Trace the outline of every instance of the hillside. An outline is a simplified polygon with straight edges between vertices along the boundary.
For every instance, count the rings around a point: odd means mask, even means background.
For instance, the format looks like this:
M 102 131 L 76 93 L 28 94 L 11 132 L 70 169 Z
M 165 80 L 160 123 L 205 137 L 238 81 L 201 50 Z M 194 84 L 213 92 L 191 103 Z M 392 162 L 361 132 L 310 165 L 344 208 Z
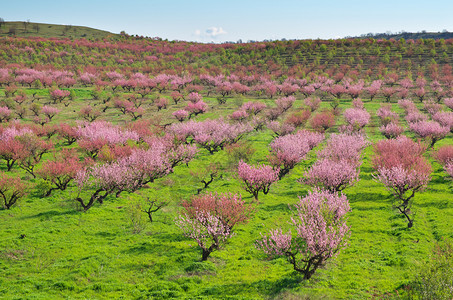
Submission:
M 398 76 L 416 78 L 420 76 L 430 77 L 450 74 L 453 52 L 453 39 L 443 40 L 380 40 L 372 39 L 306 40 L 261 42 L 237 44 L 207 44 L 181 41 L 177 42 L 159 39 L 117 35 L 113 35 L 106 39 L 99 40 L 29 37 L 31 38 L 11 37 L 0 37 L 0 49 L 2 57 L 0 67 L 38 67 L 43 64 L 54 68 L 74 71 L 94 68 L 98 71 L 106 71 L 121 70 L 127 73 L 141 72 L 155 75 L 160 73 L 173 74 L 189 73 L 194 74 L 220 74 L 229 75 L 234 73 L 238 75 L 255 74 L 270 75 L 274 78 L 293 76 L 303 78 L 307 76 L 320 75 L 339 81 L 345 76 L 353 78 L 382 79 L 389 73 L 394 73 Z
M 37 23 L 22 21 L 18 21 L 14 22 L 5 22 L 0 28 L 0 37 L 8 36 L 25 37 L 62 38 L 81 39 L 79 38 L 94 39 L 102 39 L 111 36 L 118 35 L 113 33 L 106 31 L 83 26 L 63 25 L 41 23 Z

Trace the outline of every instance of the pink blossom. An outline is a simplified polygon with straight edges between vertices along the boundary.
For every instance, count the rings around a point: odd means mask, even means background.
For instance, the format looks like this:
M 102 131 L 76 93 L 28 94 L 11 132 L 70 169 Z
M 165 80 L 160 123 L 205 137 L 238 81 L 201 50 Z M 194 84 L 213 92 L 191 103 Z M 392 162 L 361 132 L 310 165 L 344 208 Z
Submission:
M 82 84 L 87 85 L 91 84 L 96 81 L 97 77 L 97 75 L 89 73 L 84 73 L 80 75 L 79 80 L 80 80 Z
M 426 172 L 419 172 L 416 170 L 411 170 L 405 168 L 401 165 L 388 168 L 379 168 L 377 171 L 376 179 L 380 181 L 389 191 L 393 193 L 398 197 L 403 197 L 407 191 L 420 191 L 425 189 L 430 179 L 430 174 Z
M 373 165 L 377 172 L 374 177 L 384 185 L 394 196 L 395 203 L 394 207 L 407 218 L 409 228 L 413 226 L 413 220 L 411 207 L 415 193 L 424 189 L 429 182 L 432 169 L 427 160 L 422 156 L 425 149 L 420 143 L 416 143 L 404 136 L 401 136 L 396 139 L 379 141 L 375 146 L 376 155 L 373 159 Z
M 428 119 L 426 115 L 422 114 L 420 111 L 416 110 L 415 110 L 408 113 L 405 118 L 408 124 L 409 123 L 415 123 L 421 121 L 425 121 Z
M 377 110 L 376 115 L 380 118 L 381 122 L 382 125 L 386 125 L 390 123 L 392 123 L 398 120 L 399 116 L 398 114 L 392 111 L 391 110 L 391 106 L 383 106 Z
M 221 94 L 224 97 L 228 95 L 233 91 L 233 87 L 231 83 L 229 82 L 223 81 L 225 82 L 219 82 L 216 87 L 217 92 Z
M 227 123 L 222 119 L 217 119 L 215 120 L 207 120 L 200 122 L 191 121 L 182 123 L 173 124 L 169 127 L 168 132 L 175 135 L 180 140 L 185 140 L 192 136 L 193 141 L 210 152 L 211 154 L 224 148 L 224 146 L 236 142 L 243 137 L 246 133 L 251 131 L 253 129 L 247 124 L 239 123 L 231 125 Z
M 261 190 L 266 195 L 269 191 L 270 187 L 272 183 L 278 180 L 279 169 L 274 169 L 270 166 L 262 165 L 256 167 L 248 165 L 248 164 L 241 160 L 238 165 L 238 175 L 240 179 L 244 182 L 245 186 L 245 190 L 250 193 L 254 196 L 255 200 L 258 200 L 258 194 Z
M 414 93 L 416 97 L 417 95 L 417 97 L 421 103 L 426 95 L 426 92 L 424 88 L 422 87 L 417 89 L 416 90 Z
M 96 121 L 91 123 L 81 122 L 77 127 L 77 133 L 80 137 L 80 139 L 91 140 L 97 140 L 101 139 L 105 141 L 110 144 L 126 144 L 128 140 L 139 141 L 139 136 L 136 132 L 127 130 L 123 130 L 117 126 L 113 125 L 110 123 L 103 121 Z
M 9 120 L 10 116 L 12 112 L 7 106 L 4 106 L 0 107 L 0 122 L 6 121 Z
M 366 126 L 369 122 L 371 116 L 370 115 L 366 110 L 354 108 L 350 108 L 345 110 L 344 115 L 345 121 L 351 126 L 355 129 L 359 130 Z
M 159 110 L 168 108 L 167 107 L 167 106 L 169 103 L 168 99 L 164 97 L 160 97 L 156 102 L 157 103 L 155 103 L 158 109 Z
M 233 82 L 232 84 L 232 88 L 235 93 L 244 95 L 250 91 L 250 88 L 248 86 L 244 85 L 239 82 Z
M 177 120 L 181 122 L 188 118 L 189 114 L 189 112 L 185 110 L 179 110 L 172 113 L 172 114 Z
M 285 256 L 293 266 L 294 270 L 303 273 L 305 279 L 310 279 L 316 270 L 324 265 L 328 259 L 336 255 L 340 250 L 346 246 L 348 238 L 349 228 L 346 223 L 346 215 L 350 210 L 349 204 L 346 196 L 315 189 L 303 198 L 299 198 L 299 203 L 295 206 L 296 210 L 296 216 L 292 218 L 292 223 L 295 227 L 297 234 L 293 237 L 290 231 L 286 234 L 280 229 L 276 229 L 271 231 L 269 236 L 262 236 L 262 239 L 257 241 L 256 246 L 270 256 Z
M 109 72 L 105 74 L 109 81 L 115 81 L 113 80 L 123 79 L 123 75 L 118 73 L 114 71 L 110 72 Z
M 170 82 L 174 89 L 179 90 L 183 88 L 187 85 L 193 81 L 193 79 L 192 77 L 188 75 L 181 76 L 183 77 L 175 76 L 173 77 Z
M 171 141 L 163 139 L 153 139 L 148 141 L 149 146 L 149 150 L 139 149 L 134 149 L 130 155 L 120 158 L 116 161 L 103 164 L 98 164 L 80 171 L 76 176 L 75 180 L 79 187 L 79 194 L 81 190 L 95 188 L 96 190 L 91 196 L 88 202 L 83 200 L 80 196 L 76 199 L 86 211 L 97 201 L 102 202 L 104 198 L 113 193 L 118 196 L 121 192 L 126 190 L 132 192 L 151 182 L 172 172 L 174 167 L 180 163 L 186 163 L 194 157 L 196 150 L 194 146 L 182 145 L 178 146 L 174 145 Z
M 0 68 L 0 84 L 9 84 L 13 82 L 13 79 L 9 72 L 9 69 L 4 68 Z
M 355 184 L 359 179 L 359 169 L 356 163 L 352 163 L 346 160 L 342 160 L 336 161 L 328 159 L 320 159 L 315 162 L 305 174 L 305 179 L 300 181 L 302 183 L 328 190 L 332 192 L 336 191 L 337 192 Z
M 392 87 L 383 87 L 381 91 L 383 96 L 385 97 L 387 102 L 389 102 L 391 98 L 397 91 L 398 90 Z
M 346 91 L 347 94 L 353 99 L 355 99 L 359 97 L 361 93 L 364 88 L 364 84 L 363 79 L 355 84 L 348 85 Z
M 269 231 L 269 236 L 265 236 L 261 235 L 263 240 L 257 240 L 257 248 L 263 251 L 270 256 L 286 256 L 292 249 L 292 235 L 290 230 L 288 233 L 283 233 L 281 229 L 280 228 Z
M 426 84 L 426 79 L 425 79 L 422 77 L 417 77 L 416 82 L 416 86 L 420 88 L 423 88 Z
M 185 110 L 191 115 L 197 115 L 206 112 L 208 105 L 204 102 L 201 100 L 195 103 L 191 102 L 190 101 L 184 109 Z
M 444 104 L 449 108 L 452 110 L 453 110 L 453 98 L 445 98 L 444 100 Z
M 231 229 L 223 223 L 219 217 L 207 212 L 196 212 L 196 213 L 193 219 L 186 215 L 180 215 L 176 222 L 176 224 L 183 232 L 185 236 L 195 240 L 199 246 L 203 251 L 202 260 L 206 260 L 211 252 L 217 249 L 231 237 L 232 233 Z
M 338 99 L 341 98 L 341 95 L 346 93 L 346 89 L 343 85 L 337 84 L 329 88 L 328 92 L 332 94 L 334 97 Z
M 406 114 L 412 111 L 417 111 L 417 109 L 415 105 L 412 100 L 406 99 L 402 99 L 398 101 L 398 105 L 403 109 L 405 110 Z
M 51 120 L 53 117 L 61 111 L 59 108 L 45 105 L 41 108 L 41 112 Z
M 266 108 L 266 104 L 259 102 L 247 102 L 243 104 L 241 108 L 247 112 L 247 113 L 256 115 L 264 109 Z
M 442 126 L 450 128 L 450 131 L 453 132 L 453 112 L 448 112 L 438 111 L 440 112 L 436 112 L 432 117 L 433 120 L 436 121 Z
M 270 159 L 274 168 L 279 169 L 279 177 L 280 179 L 296 166 L 295 165 L 303 160 L 308 152 L 324 139 L 324 135 L 320 133 L 316 133 L 307 131 L 300 131 L 295 134 L 290 134 L 276 138 L 270 144 L 272 157 Z
M 348 161 L 352 163 L 358 163 L 361 159 L 361 151 L 365 148 L 370 144 L 363 135 L 357 134 L 344 134 L 331 134 L 328 140 L 326 145 L 323 149 L 318 152 L 318 159 L 327 159 L 335 161 L 340 161 L 344 160 Z
M 424 102 L 424 110 L 428 112 L 431 116 L 438 112 L 442 110 L 442 105 L 438 103 L 436 103 L 432 100 L 428 100 Z
M 309 97 L 310 96 L 316 92 L 315 88 L 311 85 L 307 86 L 302 87 L 300 91 L 307 97 Z
M 276 137 L 281 136 L 282 136 L 290 134 L 296 129 L 293 125 L 286 123 L 281 123 L 277 121 L 273 121 L 268 123 L 267 127 L 273 131 Z
M 11 126 L 13 127 L 8 127 L 3 130 L 0 135 L 0 141 L 7 141 L 13 139 L 18 136 L 21 136 L 29 134 L 33 134 L 33 131 L 30 129 L 26 127 L 22 128 L 17 128 L 19 127 Z
M 364 105 L 363 101 L 359 98 L 352 100 L 352 104 L 353 108 L 360 109 L 364 110 Z
M 55 104 L 58 100 L 59 101 L 61 102 L 62 100 L 70 95 L 70 92 L 66 90 L 55 89 L 50 91 L 50 95 L 54 102 Z
M 304 104 L 310 108 L 311 112 L 312 112 L 318 109 L 321 103 L 321 99 L 318 97 L 310 97 L 305 99 Z
M 241 109 L 234 112 L 230 115 L 230 119 L 233 120 L 241 121 L 246 119 L 249 116 L 245 110 L 244 110 Z
M 367 87 L 363 89 L 369 94 L 370 98 L 370 100 L 374 100 L 372 99 L 377 95 L 380 90 L 382 85 L 382 81 L 380 80 L 375 80 Z
M 287 96 L 289 97 L 285 97 L 279 98 L 275 101 L 278 109 L 281 111 L 286 111 L 290 108 L 291 108 L 295 100 L 295 97 L 293 96 Z
M 444 170 L 451 176 L 449 177 L 453 177 L 453 162 L 451 162 L 447 163 L 444 167 Z
M 277 90 L 277 86 L 275 82 L 267 80 L 265 80 L 261 85 L 257 85 L 256 84 L 255 89 L 263 91 L 269 98 L 274 98 L 272 97 L 276 95 L 278 88 Z
M 433 147 L 436 142 L 446 137 L 450 130 L 450 127 L 445 127 L 434 121 L 421 121 L 414 123 L 410 123 L 409 126 L 412 131 L 422 138 L 426 138 L 431 140 L 430 146 Z
M 202 96 L 200 95 L 196 92 L 194 92 L 190 93 L 187 97 L 187 99 L 191 102 L 195 104 L 196 103 L 200 101 L 202 101 Z
M 177 226 L 182 230 L 184 235 L 195 240 L 202 250 L 202 260 L 206 260 L 211 252 L 220 248 L 223 243 L 233 235 L 233 228 L 238 223 L 245 223 L 250 218 L 253 207 L 244 203 L 240 195 L 224 194 L 218 194 L 206 194 L 195 197 L 190 201 L 183 202 L 184 212 L 176 221 Z
M 441 164 L 445 166 L 446 164 L 453 163 L 453 145 L 446 145 L 439 147 L 439 148 L 435 154 L 435 157 L 437 161 Z
M 403 133 L 405 129 L 397 124 L 397 123 L 390 122 L 389 124 L 383 125 L 379 128 L 380 131 L 386 138 L 391 139 L 397 138 L 399 136 Z
M 399 83 L 401 87 L 403 87 L 405 89 L 409 89 L 413 87 L 413 82 L 412 80 L 408 78 L 403 78 L 405 79 L 401 79 Z

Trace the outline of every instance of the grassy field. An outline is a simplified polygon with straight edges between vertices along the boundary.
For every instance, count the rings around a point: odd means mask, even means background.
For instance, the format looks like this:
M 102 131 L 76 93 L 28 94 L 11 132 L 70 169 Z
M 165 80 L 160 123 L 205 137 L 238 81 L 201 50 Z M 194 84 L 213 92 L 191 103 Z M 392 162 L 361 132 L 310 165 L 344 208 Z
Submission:
M 440 165 L 432 159 L 432 149 L 426 154 L 433 166 L 432 179 L 427 190 L 416 195 L 413 208 L 416 215 L 413 229 L 408 229 L 404 217 L 392 210 L 392 197 L 379 182 L 374 181 L 370 158 L 373 154 L 371 146 L 366 149 L 359 182 L 355 186 L 345 190 L 352 209 L 348 221 L 351 231 L 350 244 L 307 282 L 283 259 L 270 260 L 253 245 L 262 234 L 278 226 L 289 228 L 292 213 L 289 206 L 294 205 L 310 189 L 296 181 L 316 159 L 316 150 L 323 148 L 323 143 L 311 152 L 308 158 L 272 187 L 269 195 L 260 195 L 260 202 L 252 219 L 245 225 L 238 226 L 234 237 L 219 251 L 213 252 L 207 262 L 200 262 L 201 252 L 195 242 L 183 236 L 175 223 L 182 199 L 189 199 L 201 185 L 190 176 L 190 172 L 202 168 L 215 161 L 225 164 L 228 158 L 224 150 L 211 155 L 203 149 L 188 166 L 177 166 L 174 173 L 133 194 L 123 193 L 119 198 L 109 197 L 102 205 L 97 204 L 87 212 L 77 211 L 75 203 L 76 187 L 63 192 L 59 191 L 47 198 L 40 197 L 35 187 L 21 203 L 10 210 L 0 210 L 0 299 L 74 299 L 81 298 L 104 299 L 120 298 L 129 299 L 164 299 L 177 298 L 200 299 L 352 299 L 397 297 L 397 291 L 404 294 L 404 286 L 414 281 L 419 268 L 429 257 L 435 242 L 444 237 L 453 237 L 451 222 L 453 217 L 452 184 Z M 253 202 L 253 197 L 243 190 L 240 181 L 225 167 L 224 177 L 212 183 L 208 191 L 241 193 L 246 202 Z M 256 150 L 252 158 L 253 163 L 266 162 L 272 135 L 270 130 L 248 134 L 246 139 Z M 199 116 L 198 120 L 229 115 L 242 103 L 251 99 L 231 98 L 221 108 L 213 98 L 206 98 L 211 110 L 207 113 Z M 77 100 L 55 118 L 54 123 L 74 121 L 81 107 L 91 100 L 87 89 L 76 89 Z M 149 222 L 146 215 L 137 211 L 135 204 L 146 198 L 169 200 L 169 205 L 154 214 L 154 223 Z M 371 143 L 383 139 L 375 112 L 383 103 L 365 101 L 365 107 L 372 116 L 372 122 L 365 130 Z M 145 119 L 158 115 L 164 120 L 170 120 L 171 112 L 184 107 L 184 102 L 158 113 L 153 106 L 146 107 Z M 119 114 L 117 110 L 110 109 L 100 118 L 120 124 L 128 123 L 130 118 Z M 15 168 L 15 172 L 35 185 L 40 181 Z M 447 138 L 437 143 L 435 149 L 442 145 L 453 143 L 451 133 Z M 337 131 L 343 120 L 340 116 L 335 127 L 328 130 L 328 134 Z M 351 100 L 342 100 L 341 109 L 351 107 Z M 293 111 L 303 106 L 301 100 L 296 100 Z M 403 121 L 402 112 L 395 102 L 392 110 L 399 112 Z M 259 99 L 270 106 L 274 105 L 272 99 Z M 42 105 L 49 100 L 43 91 Z M 328 102 L 324 102 L 321 108 L 328 108 Z M 414 137 L 409 131 L 404 134 Z
M 15 21 L 17 22 L 5 22 L 0 28 L 0 37 L 5 36 L 28 37 L 57 38 L 65 38 L 78 39 L 82 38 L 89 39 L 102 39 L 111 36 L 115 36 L 116 34 L 106 31 L 83 26 L 64 25 L 40 23 Z

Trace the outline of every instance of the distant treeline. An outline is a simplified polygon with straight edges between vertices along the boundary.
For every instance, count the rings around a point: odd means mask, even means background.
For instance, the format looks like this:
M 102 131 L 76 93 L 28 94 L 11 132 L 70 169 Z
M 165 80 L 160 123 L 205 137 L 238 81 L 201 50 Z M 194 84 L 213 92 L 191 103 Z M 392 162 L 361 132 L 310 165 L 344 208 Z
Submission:
M 363 34 L 359 36 L 355 37 L 351 37 L 349 36 L 345 38 L 361 38 L 366 39 L 364 38 L 385 39 L 393 39 L 397 40 L 402 38 L 406 40 L 411 39 L 433 39 L 437 40 L 442 39 L 449 39 L 453 38 L 453 32 L 449 32 L 445 30 L 441 32 L 429 32 L 423 31 L 414 33 L 412 32 L 404 32 L 404 31 L 396 33 L 389 32 L 385 33 L 373 33 Z

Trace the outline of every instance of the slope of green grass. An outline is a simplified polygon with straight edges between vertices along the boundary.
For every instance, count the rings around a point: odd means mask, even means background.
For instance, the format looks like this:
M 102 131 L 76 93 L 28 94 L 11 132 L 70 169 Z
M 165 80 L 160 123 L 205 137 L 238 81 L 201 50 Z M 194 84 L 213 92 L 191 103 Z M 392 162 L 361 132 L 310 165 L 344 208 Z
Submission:
M 59 191 L 47 198 L 38 197 L 35 189 L 18 205 L 9 210 L 0 210 L 0 298 L 15 299 L 44 299 L 79 298 L 110 299 L 114 298 L 137 299 L 169 299 L 173 298 L 202 299 L 291 299 L 303 297 L 317 299 L 342 299 L 383 298 L 386 293 L 401 292 L 404 285 L 414 280 L 418 266 L 428 258 L 434 243 L 442 237 L 453 237 L 451 222 L 453 215 L 451 184 L 441 166 L 431 159 L 434 171 L 427 190 L 416 195 L 413 208 L 416 214 L 414 228 L 408 229 L 404 218 L 391 209 L 391 194 L 374 180 L 370 161 L 372 146 L 365 149 L 359 184 L 345 190 L 352 209 L 348 221 L 351 231 L 350 244 L 307 282 L 283 259 L 269 259 L 253 245 L 260 235 L 276 227 L 290 228 L 291 206 L 310 189 L 297 181 L 316 158 L 315 151 L 280 181 L 272 186 L 269 195 L 260 195 L 260 202 L 252 219 L 247 224 L 236 227 L 236 233 L 222 249 L 212 253 L 207 262 L 200 262 L 201 252 L 195 242 L 184 237 L 175 224 L 181 199 L 189 199 L 200 185 L 190 175 L 190 171 L 195 171 L 214 161 L 224 162 L 228 159 L 224 150 L 211 155 L 203 149 L 190 164 L 176 167 L 174 173 L 153 183 L 134 194 L 123 193 L 117 198 L 111 196 L 101 205 L 97 204 L 87 212 L 77 211 L 75 205 L 76 187 L 63 192 Z M 250 133 L 246 138 L 256 150 L 252 162 L 265 162 L 269 153 L 268 145 L 272 138 L 271 131 Z M 221 179 L 213 182 L 208 191 L 241 193 L 246 202 L 254 202 L 253 197 L 243 190 L 237 178 L 228 173 Z M 171 201 L 169 205 L 154 214 L 155 221 L 151 224 L 145 215 L 134 210 L 133 204 L 146 197 Z M 78 99 L 55 118 L 54 123 L 74 120 L 80 107 L 91 100 L 84 88 L 77 91 Z M 230 115 L 242 101 L 231 99 L 219 109 L 215 99 L 207 98 L 211 111 L 204 115 L 199 115 L 199 119 Z M 382 103 L 365 101 L 365 107 L 373 116 L 371 124 L 367 128 L 367 135 L 373 143 L 381 138 L 375 113 Z M 171 112 L 186 105 L 182 103 L 157 113 L 154 108 L 145 106 L 147 119 L 156 114 L 169 119 Z M 129 119 L 110 108 L 104 118 L 121 125 Z M 15 168 L 14 172 L 33 183 L 39 182 Z M 453 143 L 453 139 L 450 135 L 434 147 Z M 351 101 L 345 100 L 340 104 L 343 109 L 351 106 Z M 302 100 L 297 100 L 294 107 L 302 107 Z M 397 105 L 393 102 L 393 109 L 401 113 Z M 271 105 L 274 100 L 261 100 Z M 135 228 L 131 223 L 131 218 L 137 222 Z M 328 132 L 337 132 L 337 126 Z M 343 123 L 340 115 L 337 124 Z M 41 99 L 41 104 L 49 100 Z
M 28 37 L 58 38 L 66 38 L 77 39 L 81 38 L 90 39 L 102 39 L 107 37 L 116 35 L 116 34 L 106 31 L 83 26 L 64 25 L 40 23 L 28 22 L 22 22 L 18 21 L 16 22 L 5 22 L 0 28 L 0 37 L 5 36 Z

